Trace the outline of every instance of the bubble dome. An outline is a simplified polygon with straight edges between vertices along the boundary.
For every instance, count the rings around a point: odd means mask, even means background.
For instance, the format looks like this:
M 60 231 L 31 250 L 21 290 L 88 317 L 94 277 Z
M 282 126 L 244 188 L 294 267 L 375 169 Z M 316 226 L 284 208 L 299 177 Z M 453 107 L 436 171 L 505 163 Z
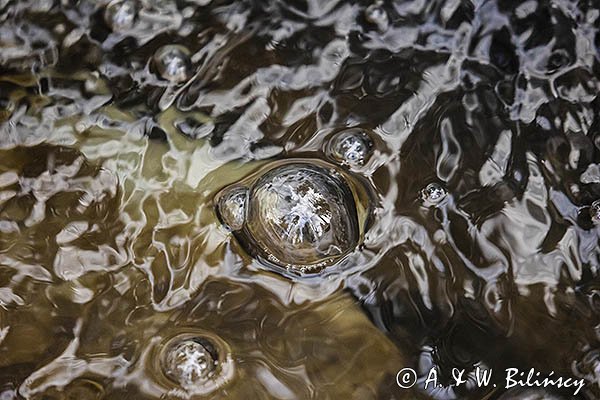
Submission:
M 169 378 L 178 383 L 184 388 L 191 387 L 197 384 L 206 382 L 215 372 L 217 364 L 215 351 L 211 345 L 207 341 L 200 338 L 192 338 L 178 343 L 174 343 L 167 351 L 164 362 L 164 367 L 165 373 Z
M 432 205 L 436 205 L 440 203 L 447 197 L 448 193 L 445 187 L 438 183 L 434 182 L 429 184 L 420 192 L 421 198 L 425 205 L 431 206 Z
M 189 56 L 189 52 L 185 47 L 178 45 L 165 45 L 157 50 L 153 58 L 153 64 L 156 71 L 159 76 L 168 81 L 176 83 L 180 83 L 185 81 L 189 78 L 191 66 Z
M 137 11 L 135 2 L 122 0 L 112 0 L 106 7 L 104 15 L 105 21 L 110 28 L 115 31 L 124 31 L 133 27 Z
M 345 178 L 335 168 L 305 161 L 297 161 L 275 167 L 267 171 L 249 186 L 243 227 L 235 234 L 249 253 L 266 262 L 298 272 L 318 272 L 324 267 L 334 263 L 355 248 L 359 239 L 359 228 L 357 212 L 353 194 Z M 233 203 L 239 205 L 230 196 L 239 196 L 240 192 L 239 186 L 237 190 L 225 190 L 217 205 Z M 220 206 L 220 215 L 225 216 L 232 214 Z M 229 225 L 227 218 L 224 223 Z
M 373 151 L 373 142 L 363 129 L 354 128 L 342 131 L 333 136 L 328 146 L 328 152 L 331 157 L 339 163 L 353 167 L 358 167 L 362 166 L 367 162 Z
M 189 395 L 200 395 L 207 394 L 224 386 L 232 379 L 234 373 L 233 362 L 228 345 L 216 335 L 190 328 L 187 332 L 180 333 L 166 340 L 159 348 L 158 359 L 154 361 L 156 369 L 162 371 L 162 375 L 165 379 L 162 383 L 165 387 L 182 390 Z

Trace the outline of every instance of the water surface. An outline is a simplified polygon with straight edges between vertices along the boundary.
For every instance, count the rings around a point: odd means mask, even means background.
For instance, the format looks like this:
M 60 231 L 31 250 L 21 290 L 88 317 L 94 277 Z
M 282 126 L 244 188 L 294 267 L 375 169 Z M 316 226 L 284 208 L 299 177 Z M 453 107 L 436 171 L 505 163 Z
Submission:
M 400 389 L 395 374 L 405 366 L 418 370 L 421 377 L 437 366 L 443 385 L 451 384 L 452 368 L 530 368 L 586 380 L 586 388 L 576 397 L 569 391 L 537 390 L 538 398 L 600 399 L 600 298 L 598 224 L 593 202 L 600 198 L 600 2 L 589 0 L 524 1 L 230 1 L 220 0 L 134 1 L 0 0 L 0 399 L 482 399 L 531 398 L 500 386 Z M 264 171 L 291 162 L 322 164 L 349 182 L 346 200 L 356 205 L 356 235 L 319 268 L 299 271 L 265 261 L 271 240 L 259 251 L 252 247 L 256 242 L 230 230 L 217 215 L 216 200 L 226 187 L 259 178 Z M 222 364 L 218 383 L 203 393 L 183 389 L 165 374 L 161 359 L 173 340 L 199 337 L 214 341 Z M 347 146 L 335 151 L 335 138 L 354 128 L 370 140 L 368 157 L 343 159 Z

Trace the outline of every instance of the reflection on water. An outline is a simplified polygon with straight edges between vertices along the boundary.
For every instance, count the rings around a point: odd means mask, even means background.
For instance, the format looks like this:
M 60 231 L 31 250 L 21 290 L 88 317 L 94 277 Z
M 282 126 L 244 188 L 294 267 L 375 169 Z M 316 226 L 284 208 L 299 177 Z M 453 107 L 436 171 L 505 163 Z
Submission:
M 600 177 L 600 5 L 595 1 L 375 1 L 79 0 L 0 0 L 0 399 L 221 399 L 573 399 L 571 388 L 504 388 L 501 374 L 486 388 L 472 384 L 475 368 L 516 368 L 585 379 L 586 387 L 576 398 L 600 399 L 600 295 L 598 237 Z M 442 387 L 400 389 L 395 373 L 413 367 L 421 384 L 435 366 Z M 453 368 L 464 368 L 470 383 L 452 388 Z

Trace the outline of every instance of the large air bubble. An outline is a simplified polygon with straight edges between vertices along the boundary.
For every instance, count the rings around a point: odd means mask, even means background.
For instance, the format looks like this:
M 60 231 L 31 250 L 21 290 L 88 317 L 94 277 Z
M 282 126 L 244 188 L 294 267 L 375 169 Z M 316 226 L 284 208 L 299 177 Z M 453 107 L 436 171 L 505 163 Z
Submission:
M 358 227 L 356 211 L 352 193 L 340 175 L 314 165 L 297 163 L 288 165 L 269 171 L 256 183 L 251 192 L 248 212 L 247 231 L 265 257 L 271 261 L 284 266 L 299 266 L 304 269 L 325 264 L 332 261 L 353 249 L 358 241 Z
M 357 211 L 354 195 L 344 176 L 332 166 L 328 168 L 320 163 L 313 163 L 306 161 L 283 164 L 269 170 L 249 185 L 246 210 L 239 207 L 245 200 L 245 195 L 239 184 L 232 189 L 226 189 L 217 201 L 217 207 L 222 220 L 226 224 L 235 229 L 240 227 L 238 216 L 245 215 L 244 227 L 235 234 L 250 253 L 271 264 L 297 272 L 316 272 L 338 260 L 356 247 L 360 238 Z
M 420 192 L 421 198 L 424 204 L 428 206 L 433 206 L 442 203 L 448 194 L 446 188 L 439 184 L 434 182 L 429 184 Z

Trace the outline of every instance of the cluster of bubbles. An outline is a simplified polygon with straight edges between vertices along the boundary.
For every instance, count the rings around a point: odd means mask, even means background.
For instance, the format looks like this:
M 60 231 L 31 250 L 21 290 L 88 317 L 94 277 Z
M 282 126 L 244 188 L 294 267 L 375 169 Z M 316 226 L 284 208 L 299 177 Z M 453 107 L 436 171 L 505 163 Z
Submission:
M 163 79 L 173 83 L 182 83 L 189 79 L 192 66 L 191 63 L 189 50 L 184 46 L 171 44 L 160 47 L 154 54 L 152 58 L 152 65 L 156 74 Z M 133 28 L 139 11 L 138 5 L 135 1 L 121 0 L 112 0 L 106 7 L 104 11 L 104 20 L 113 32 L 125 32 Z
M 221 220 L 252 255 L 279 267 L 305 272 L 314 272 L 336 263 L 355 249 L 359 243 L 362 232 L 353 186 L 348 180 L 350 174 L 322 161 L 290 160 L 285 163 L 277 163 L 263 170 L 259 175 L 225 189 L 217 199 L 216 207 Z M 163 374 L 173 384 L 194 393 L 203 392 L 218 387 L 225 367 L 223 362 L 225 351 L 211 338 L 191 335 L 167 342 L 160 361 Z M 360 129 L 348 129 L 334 134 L 327 144 L 327 157 L 355 172 L 368 164 L 374 148 L 373 142 L 367 133 Z M 169 85 L 179 85 L 190 80 L 194 74 L 191 51 L 176 40 L 155 50 L 149 62 L 149 69 Z M 117 35 L 134 29 L 143 16 L 136 0 L 111 0 L 104 9 L 103 21 Z M 416 31 L 408 27 L 401 34 L 392 24 L 399 18 L 393 9 L 385 10 L 389 3 L 378 0 L 365 9 L 361 17 L 381 32 L 387 31 L 390 39 L 405 35 L 409 37 Z M 500 38 L 504 28 L 492 34 L 489 62 L 495 69 L 518 70 L 528 61 L 508 45 L 505 49 Z M 448 197 L 448 190 L 440 183 L 431 183 L 420 191 L 420 199 L 425 205 L 436 206 L 442 204 Z M 556 74 L 562 64 L 585 78 L 579 65 L 570 67 L 570 55 L 564 50 L 558 49 L 548 61 L 548 73 Z M 419 32 L 414 37 L 431 46 L 447 46 L 442 34 L 450 32 L 450 26 L 457 22 L 447 20 L 448 31 Z M 589 215 L 593 222 L 600 225 L 600 199 L 590 206 Z M 578 83 L 579 75 L 570 76 L 565 72 L 561 79 L 574 79 L 573 88 L 587 89 Z M 369 81 L 367 88 L 392 87 L 393 92 L 401 92 L 400 87 L 384 84 L 379 85 Z M 525 2 L 519 9 L 524 19 L 535 2 Z M 532 398 L 528 390 L 524 395 L 512 390 L 511 395 L 502 398 Z M 409 39 L 398 43 L 392 41 L 396 47 L 411 48 Z M 153 128 L 150 138 L 164 136 L 164 131 Z M 577 96 L 569 91 L 565 89 L 558 92 L 563 98 Z M 408 84 L 406 89 L 418 98 L 422 94 Z M 581 18 L 596 21 L 597 15 L 591 12 Z M 413 62 L 412 57 L 407 57 L 416 70 L 424 62 Z M 393 62 L 397 71 L 397 61 L 402 59 L 403 55 Z M 530 98 L 520 93 L 515 98 Z M 427 23 L 425 29 L 432 29 L 432 24 Z M 428 69 L 422 76 L 432 75 Z M 367 76 L 379 78 L 375 72 Z M 515 102 L 515 109 L 524 108 Z M 492 32 L 491 23 L 486 32 Z M 539 121 L 543 121 L 541 108 Z M 314 53 L 319 53 L 319 48 L 315 47 Z M 188 42 L 191 50 L 195 45 Z M 199 4 L 205 0 L 193 1 Z M 515 35 L 523 34 L 515 30 Z M 273 50 L 277 60 L 279 55 Z
M 238 240 L 249 253 L 270 265 L 284 268 L 291 272 L 308 273 L 319 272 L 325 267 L 333 264 L 357 247 L 360 235 L 358 218 L 354 196 L 345 176 L 334 166 L 321 161 L 292 160 L 284 164 L 273 167 L 251 182 L 240 182 L 226 188 L 217 196 L 216 207 L 221 222 L 234 232 Z M 373 141 L 363 129 L 353 128 L 335 133 L 327 144 L 328 155 L 339 164 L 353 168 L 359 168 L 367 162 L 373 150 Z

